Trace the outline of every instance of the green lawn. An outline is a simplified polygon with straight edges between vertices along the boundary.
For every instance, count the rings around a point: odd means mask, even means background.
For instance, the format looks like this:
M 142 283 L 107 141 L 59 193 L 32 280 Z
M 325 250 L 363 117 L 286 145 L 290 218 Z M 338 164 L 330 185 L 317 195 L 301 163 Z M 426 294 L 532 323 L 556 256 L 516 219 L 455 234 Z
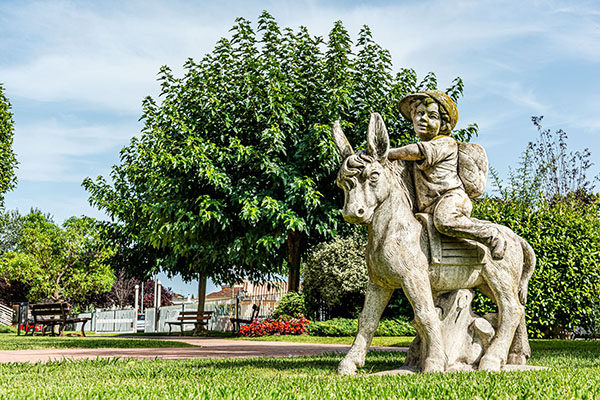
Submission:
M 38 336 L 18 336 L 14 334 L 0 334 L 0 350 L 27 350 L 50 349 L 73 348 L 144 348 L 167 347 L 187 347 L 194 346 L 186 343 L 171 341 L 148 339 L 141 339 L 106 337 L 68 337 L 64 336 L 60 337 Z
M 341 355 L 296 358 L 262 359 L 203 359 L 184 361 L 147 360 L 141 361 L 114 360 L 66 361 L 44 364 L 0 364 L 0 398 L 20 399 L 45 398 L 196 399 L 377 399 L 404 398 L 495 399 L 499 398 L 588 399 L 600 399 L 600 341 L 532 341 L 534 355 L 529 364 L 550 366 L 552 370 L 508 373 L 485 373 L 423 374 L 408 376 L 364 376 L 368 373 L 396 368 L 404 361 L 404 354 L 380 352 L 370 353 L 361 377 L 341 377 L 334 374 Z

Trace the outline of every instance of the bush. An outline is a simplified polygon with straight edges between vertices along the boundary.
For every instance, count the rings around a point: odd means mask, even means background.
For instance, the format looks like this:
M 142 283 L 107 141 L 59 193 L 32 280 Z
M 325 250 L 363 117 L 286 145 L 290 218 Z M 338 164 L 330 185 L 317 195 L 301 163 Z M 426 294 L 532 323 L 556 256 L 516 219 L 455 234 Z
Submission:
M 16 328 L 12 326 L 0 325 L 0 334 L 7 333 L 17 333 L 17 328 Z
M 256 319 L 251 324 L 242 326 L 239 331 L 239 334 L 243 336 L 254 337 L 269 335 L 300 335 L 307 332 L 307 327 L 310 322 L 302 314 L 298 314 L 296 317 L 284 316 L 277 318 Z
M 308 330 L 309 335 L 314 336 L 352 336 L 356 335 L 358 328 L 358 319 L 335 318 L 327 321 L 314 321 L 309 325 Z M 382 319 L 376 331 L 375 336 L 413 336 L 417 333 L 407 318 L 397 318 L 395 319 Z
M 368 281 L 367 265 L 365 261 L 366 235 L 357 233 L 349 237 L 338 237 L 330 241 L 319 244 L 310 252 L 303 270 L 304 291 L 308 305 L 313 313 L 320 303 L 324 302 L 330 310 L 331 315 L 347 317 L 354 316 L 356 312 L 362 305 Z
M 277 307 L 273 314 L 273 317 L 277 318 L 281 316 L 291 316 L 301 314 L 306 316 L 306 309 L 304 295 L 297 292 L 288 292 L 279 302 Z
M 569 197 L 553 203 L 540 202 L 536 207 L 527 206 L 517 201 L 505 201 L 494 199 L 485 199 L 475 202 L 473 216 L 508 226 L 530 243 L 537 255 L 537 265 L 529 284 L 528 302 L 526 306 L 526 315 L 529 333 L 532 337 L 541 338 L 570 336 L 578 326 L 589 333 L 598 332 L 598 321 L 600 298 L 600 199 L 597 195 Z M 476 313 L 490 310 L 490 302 L 480 296 L 474 303 L 477 307 Z

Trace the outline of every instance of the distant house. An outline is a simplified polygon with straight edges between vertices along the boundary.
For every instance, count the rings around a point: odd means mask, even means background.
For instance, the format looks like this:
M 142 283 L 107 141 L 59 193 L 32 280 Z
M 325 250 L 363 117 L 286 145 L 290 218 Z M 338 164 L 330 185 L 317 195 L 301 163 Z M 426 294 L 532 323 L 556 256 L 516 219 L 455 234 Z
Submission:
M 205 310 L 214 310 L 217 315 L 232 317 L 236 315 L 237 308 L 237 315 L 242 318 L 249 318 L 252 313 L 252 305 L 256 305 L 260 306 L 260 316 L 264 317 L 272 315 L 278 303 L 287 292 L 287 282 L 268 282 L 260 284 L 255 284 L 249 281 L 244 282 L 230 286 L 222 286 L 220 290 L 206 295 L 205 302 Z
M 173 293 L 172 303 L 175 304 L 189 303 L 191 302 L 189 297 L 182 295 L 178 293 Z

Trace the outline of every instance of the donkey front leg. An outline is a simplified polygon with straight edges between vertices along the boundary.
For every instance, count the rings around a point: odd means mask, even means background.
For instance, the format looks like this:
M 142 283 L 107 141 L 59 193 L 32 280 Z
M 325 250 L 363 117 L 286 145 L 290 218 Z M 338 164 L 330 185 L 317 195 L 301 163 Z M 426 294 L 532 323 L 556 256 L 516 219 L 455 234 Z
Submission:
M 435 308 L 429 279 L 427 273 L 416 269 L 403 277 L 403 289 L 405 294 L 412 305 L 415 316 L 415 327 L 425 347 L 425 358 L 421 363 L 421 372 L 443 372 L 446 367 L 447 361 L 442 340 L 441 323 Z
M 366 354 L 370 345 L 382 314 L 393 293 L 393 289 L 387 289 L 369 282 L 366 294 L 364 306 L 359 318 L 359 322 L 357 335 L 349 351 L 338 367 L 338 373 L 344 375 L 352 375 L 356 373 L 357 368 L 364 366 Z

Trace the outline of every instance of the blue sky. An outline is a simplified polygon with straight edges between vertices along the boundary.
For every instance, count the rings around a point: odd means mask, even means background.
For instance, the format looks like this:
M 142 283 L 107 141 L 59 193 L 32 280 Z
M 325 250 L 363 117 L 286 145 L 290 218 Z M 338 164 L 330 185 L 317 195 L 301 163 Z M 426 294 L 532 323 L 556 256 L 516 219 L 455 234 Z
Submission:
M 510 165 L 514 167 L 526 145 L 538 135 L 529 118 L 534 115 L 544 115 L 544 126 L 553 130 L 561 128 L 568 132 L 571 150 L 589 148 L 595 161 L 600 153 L 600 3 L 593 1 L 462 1 L 441 0 L 356 2 L 350 1 L 200 1 L 0 1 L 0 79 L 13 105 L 15 128 L 14 148 L 19 158 L 18 187 L 6 196 L 6 207 L 26 213 L 32 206 L 54 215 L 56 222 L 81 214 L 104 218 L 104 214 L 90 207 L 81 183 L 85 177 L 108 176 L 111 166 L 118 162 L 119 150 L 140 132 L 141 100 L 158 94 L 157 73 L 161 65 L 168 65 L 179 75 L 187 57 L 198 58 L 211 51 L 218 39 L 226 35 L 238 15 L 255 22 L 262 10 L 268 10 L 283 27 L 307 26 L 312 34 L 326 36 L 336 20 L 341 20 L 354 39 L 362 25 L 369 25 L 376 41 L 391 52 L 395 69 L 414 68 L 421 77 L 433 70 L 442 89 L 448 86 L 457 75 L 465 81 L 465 94 L 459 103 L 459 128 L 476 121 L 481 135 L 475 140 L 486 148 L 491 165 L 505 178 Z M 185 286 L 180 279 L 161 278 L 181 294 L 196 293 L 196 282 Z M 593 166 L 592 175 L 600 173 L 600 165 Z

